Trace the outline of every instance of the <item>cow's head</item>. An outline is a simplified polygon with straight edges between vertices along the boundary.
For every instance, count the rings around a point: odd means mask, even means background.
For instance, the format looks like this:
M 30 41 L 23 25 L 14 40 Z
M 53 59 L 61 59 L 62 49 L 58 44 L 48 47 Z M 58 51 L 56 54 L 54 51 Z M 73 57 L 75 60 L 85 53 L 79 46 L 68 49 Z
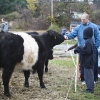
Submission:
M 63 36 L 64 35 L 62 35 L 57 32 L 52 30 L 48 30 L 47 33 L 48 33 L 50 37 L 50 42 L 51 40 L 52 44 L 57 45 L 63 42 L 65 39 Z

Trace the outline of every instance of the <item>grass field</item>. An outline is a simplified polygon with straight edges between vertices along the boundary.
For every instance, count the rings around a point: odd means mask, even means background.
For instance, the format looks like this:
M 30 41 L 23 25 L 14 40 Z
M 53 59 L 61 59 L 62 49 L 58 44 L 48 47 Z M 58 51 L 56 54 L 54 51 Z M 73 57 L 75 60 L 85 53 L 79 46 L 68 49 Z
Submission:
M 86 89 L 86 86 L 81 84 L 81 81 L 80 81 L 78 77 L 77 80 L 78 78 L 77 83 L 76 93 L 75 90 L 75 80 L 73 76 L 74 76 L 75 72 L 75 67 L 73 63 L 71 58 L 67 57 L 69 58 L 65 58 L 65 61 L 63 58 L 63 62 L 61 58 L 60 61 L 56 59 L 50 62 L 54 65 L 59 65 L 57 64 L 61 65 L 60 64 L 67 69 L 68 69 L 72 68 L 73 70 L 72 71 L 74 72 L 66 73 L 66 78 L 68 74 L 72 74 L 69 76 L 72 76 L 68 79 L 70 79 L 70 83 L 68 87 L 69 87 L 69 90 L 65 92 L 68 94 L 66 94 L 66 98 L 62 100 L 99 100 L 100 98 L 100 78 L 97 84 L 95 84 L 95 86 L 94 93 L 90 94 L 92 93 L 85 93 L 81 92 L 85 89 Z M 78 74 L 79 76 L 79 73 Z
M 39 85 L 39 80 L 37 74 L 31 74 L 30 76 L 29 83 L 30 81 L 30 86 L 29 88 L 25 88 L 23 85 L 24 81 L 24 76 L 22 72 L 23 71 L 14 71 L 14 72 L 10 81 L 10 89 L 12 97 L 10 98 L 5 97 L 3 93 L 3 87 L 2 80 L 1 76 L 2 70 L 0 70 L 0 100 L 100 100 L 100 79 L 96 85 L 95 83 L 95 89 L 93 94 L 87 93 L 89 94 L 83 93 L 82 94 L 82 90 L 86 88 L 86 86 L 81 84 L 80 80 L 78 78 L 77 83 L 77 90 L 75 93 L 75 88 L 74 84 L 75 84 L 74 80 L 75 72 L 75 67 L 72 61 L 71 57 L 59 57 L 57 58 L 52 59 L 54 60 L 50 60 L 49 65 L 49 69 L 48 73 L 44 73 L 44 77 L 43 77 L 45 85 L 47 89 L 41 89 Z

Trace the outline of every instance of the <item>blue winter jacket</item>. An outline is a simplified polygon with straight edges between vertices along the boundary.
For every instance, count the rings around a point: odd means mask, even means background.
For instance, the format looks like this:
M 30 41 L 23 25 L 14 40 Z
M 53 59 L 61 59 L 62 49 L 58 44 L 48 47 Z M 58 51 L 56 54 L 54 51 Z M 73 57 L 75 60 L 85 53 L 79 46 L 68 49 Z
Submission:
M 92 27 L 93 29 L 93 37 L 92 38 L 94 42 L 96 48 L 98 48 L 100 45 L 100 35 L 99 30 L 96 24 L 92 23 L 93 22 L 88 22 L 86 25 L 82 24 L 82 23 L 76 27 L 75 27 L 73 31 L 65 35 L 69 38 L 67 39 L 74 39 L 76 36 L 78 39 L 78 46 L 83 46 L 85 42 L 85 40 L 83 38 L 83 30 L 87 27 Z

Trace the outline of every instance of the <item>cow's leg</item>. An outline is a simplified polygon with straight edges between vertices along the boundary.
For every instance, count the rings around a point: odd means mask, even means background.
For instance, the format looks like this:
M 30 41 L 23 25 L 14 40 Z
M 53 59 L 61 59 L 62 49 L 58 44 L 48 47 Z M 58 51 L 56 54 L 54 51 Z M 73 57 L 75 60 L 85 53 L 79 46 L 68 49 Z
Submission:
M 29 87 L 29 82 L 28 81 L 30 74 L 30 70 L 23 70 L 25 79 L 24 85 L 25 87 Z
M 40 82 L 40 87 L 42 88 L 46 88 L 43 81 L 43 75 L 44 67 L 44 63 L 43 63 L 39 65 L 38 64 L 38 68 L 37 71 Z
M 8 66 L 4 68 L 3 71 L 2 77 L 4 88 L 4 95 L 8 96 L 9 98 L 11 95 L 9 91 L 9 82 L 14 69 L 14 67 L 10 67 Z
M 48 61 L 50 60 L 46 59 L 45 64 L 45 72 L 48 72 Z
M 34 68 L 32 72 L 34 74 L 37 72 Z

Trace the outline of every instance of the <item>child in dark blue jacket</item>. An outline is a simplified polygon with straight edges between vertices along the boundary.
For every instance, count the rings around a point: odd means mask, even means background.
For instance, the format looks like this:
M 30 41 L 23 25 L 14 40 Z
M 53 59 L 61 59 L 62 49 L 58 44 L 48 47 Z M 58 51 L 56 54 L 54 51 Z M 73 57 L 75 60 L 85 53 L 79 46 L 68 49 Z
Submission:
M 82 92 L 91 93 L 95 92 L 94 91 L 94 73 L 93 69 L 94 71 L 95 59 L 95 55 L 96 55 L 94 43 L 92 38 L 93 34 L 93 29 L 91 27 L 87 27 L 86 29 L 85 27 L 83 34 L 83 38 L 86 40 L 84 46 L 83 47 L 79 46 L 75 48 L 74 53 L 81 53 L 82 55 L 82 64 L 84 67 L 84 78 L 86 83 L 87 89 Z

